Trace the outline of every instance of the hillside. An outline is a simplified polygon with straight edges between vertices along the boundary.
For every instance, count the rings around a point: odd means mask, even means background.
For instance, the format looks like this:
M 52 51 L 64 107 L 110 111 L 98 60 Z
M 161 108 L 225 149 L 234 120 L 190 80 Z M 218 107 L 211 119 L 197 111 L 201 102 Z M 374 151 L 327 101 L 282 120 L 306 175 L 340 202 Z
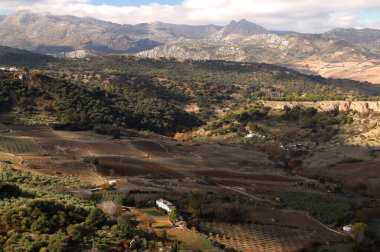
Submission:
M 380 83 L 378 72 L 380 70 L 379 31 L 375 29 L 337 29 L 321 34 L 302 34 L 290 31 L 279 31 L 269 30 L 259 25 L 246 20 L 232 21 L 225 26 L 211 25 L 201 25 L 197 26 L 172 24 L 160 22 L 124 25 L 88 18 L 81 18 L 73 16 L 57 16 L 46 13 L 37 13 L 21 11 L 0 20 L 0 45 L 8 46 L 66 58 L 82 58 L 99 55 L 120 54 L 136 54 L 141 57 L 158 58 L 162 57 L 184 59 L 207 60 L 223 60 L 243 62 L 257 62 L 283 65 L 305 73 L 318 74 L 328 78 L 348 78 L 360 81 L 368 81 L 374 83 Z
M 127 97 L 132 94 L 136 97 L 144 96 L 162 99 L 171 102 L 188 111 L 195 111 L 200 118 L 206 120 L 217 117 L 220 112 L 226 108 L 235 109 L 260 99 L 285 100 L 333 100 L 356 99 L 369 99 L 380 94 L 379 86 L 348 80 L 341 80 L 327 79 L 317 76 L 305 75 L 286 68 L 273 65 L 253 63 L 245 63 L 218 61 L 195 61 L 191 60 L 183 61 L 163 59 L 159 60 L 117 56 L 94 57 L 91 61 L 81 59 L 61 61 L 49 67 L 48 74 L 71 81 L 75 81 L 89 87 L 100 89 L 112 94 L 121 94 Z
M 0 24 L 0 44 L 33 51 L 61 56 L 65 53 L 70 53 L 75 56 L 81 55 L 82 57 L 88 54 L 117 54 L 132 53 L 150 49 L 163 43 L 169 41 L 184 37 L 195 39 L 207 37 L 217 31 L 220 27 L 212 25 L 208 26 L 198 26 L 174 25 L 157 22 L 152 24 L 122 25 L 90 18 L 81 18 L 73 16 L 55 16 L 45 13 L 34 13 L 22 11 L 13 15 L 7 16 Z M 78 54 L 78 50 L 82 50 L 82 54 Z
M 42 117 L 41 121 L 49 124 L 58 123 L 63 124 L 63 128 L 71 126 L 66 123 L 80 124 L 83 128 L 90 128 L 97 125 L 112 124 L 128 128 L 147 129 L 165 134 L 169 134 L 190 129 L 219 116 L 223 109 L 238 109 L 257 100 L 304 100 L 311 101 L 322 100 L 371 99 L 380 94 L 379 86 L 347 80 L 336 80 L 302 74 L 280 66 L 254 63 L 243 63 L 219 61 L 189 61 L 143 59 L 121 56 L 103 56 L 93 58 L 89 61 L 84 59 L 77 59 L 54 61 L 38 66 L 39 72 L 24 73 L 22 80 L 14 77 L 19 73 L 1 73 L 2 84 L 2 107 L 17 114 L 16 118 L 36 122 L 36 117 Z M 8 55 L 4 54 L 0 61 Z
M 199 126 L 201 122 L 197 118 L 163 99 L 146 96 L 136 96 L 132 93 L 127 96 L 122 96 L 116 93 L 110 94 L 103 90 L 92 90 L 83 85 L 78 85 L 72 82 L 60 79 L 55 79 L 39 73 L 23 74 L 22 80 L 18 78 L 18 73 L 2 72 L 0 76 L 1 86 L 0 96 L 1 112 L 7 112 L 11 121 L 36 124 L 45 124 L 53 126 L 57 129 L 80 130 L 86 130 L 91 129 L 95 126 L 110 125 L 117 127 L 132 128 L 142 130 L 149 130 L 165 134 L 170 134 L 177 131 L 188 130 L 195 126 Z M 107 126 L 106 132 L 112 128 Z
M 4 46 L 0 46 L 0 65 L 9 66 L 17 66 L 32 67 L 41 66 L 49 62 L 53 62 L 57 60 L 52 57 L 27 51 Z
M 322 34 L 323 37 L 330 39 L 345 41 L 353 45 L 379 51 L 380 49 L 380 30 L 376 29 L 352 29 L 354 28 L 348 29 L 338 28 Z
M 361 226 L 368 224 L 368 241 L 376 251 L 379 206 L 375 200 L 379 195 L 379 135 L 380 86 L 346 79 L 327 79 L 320 76 L 308 75 L 280 66 L 270 64 L 209 60 L 144 59 L 136 57 L 115 55 L 75 59 L 62 59 L 34 65 L 30 70 L 20 67 L 19 71 L 0 71 L 0 175 L 3 181 L 0 185 L 0 246 L 6 251 L 83 251 L 94 247 L 100 251 L 127 250 L 174 250 L 233 251 L 229 247 L 245 251 L 296 251 L 326 244 L 348 248 L 356 246 L 341 230 L 343 226 L 358 221 Z M 178 222 L 178 214 L 165 214 L 156 208 L 156 200 L 161 198 L 174 203 L 186 223 Z M 23 57 L 28 52 L 13 50 Z M 236 241 L 225 237 L 237 236 Z
M 376 73 L 379 68 L 379 56 L 367 49 L 350 45 L 346 42 L 327 39 L 320 36 L 308 35 L 290 35 L 280 36 L 272 34 L 257 34 L 245 38 L 237 42 L 232 40 L 218 39 L 194 40 L 182 40 L 169 43 L 145 52 L 138 53 L 137 56 L 152 58 L 171 57 L 183 59 L 208 60 L 225 60 L 243 62 L 258 62 L 284 65 L 307 73 L 318 73 L 325 77 L 346 78 L 371 81 L 375 83 L 380 83 L 380 79 Z M 360 69 L 353 69 L 360 64 Z

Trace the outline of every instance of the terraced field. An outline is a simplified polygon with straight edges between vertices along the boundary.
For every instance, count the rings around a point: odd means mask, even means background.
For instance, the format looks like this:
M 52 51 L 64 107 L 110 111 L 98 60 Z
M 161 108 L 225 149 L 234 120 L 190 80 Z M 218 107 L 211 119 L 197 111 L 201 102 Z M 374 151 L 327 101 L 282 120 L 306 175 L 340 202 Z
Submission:
M 17 155 L 42 155 L 45 153 L 44 152 L 40 145 L 31 139 L 27 138 L 11 137 L 0 137 L 0 150 L 4 152 L 6 152 Z

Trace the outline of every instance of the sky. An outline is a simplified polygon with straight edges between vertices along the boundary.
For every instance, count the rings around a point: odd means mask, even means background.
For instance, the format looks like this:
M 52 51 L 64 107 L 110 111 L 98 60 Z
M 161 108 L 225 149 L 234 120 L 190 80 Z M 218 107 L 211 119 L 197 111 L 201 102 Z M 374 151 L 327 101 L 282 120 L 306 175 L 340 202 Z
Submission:
M 123 24 L 132 24 L 159 21 L 168 23 L 197 25 L 208 24 L 226 25 L 232 20 L 246 19 L 250 21 L 261 25 L 268 29 L 287 30 L 310 33 L 323 32 L 335 28 L 375 28 L 380 29 L 380 0 L 0 0 L 0 14 L 8 15 L 21 10 L 29 10 L 35 12 L 48 12 L 55 15 L 73 15 L 82 17 L 87 16 Z

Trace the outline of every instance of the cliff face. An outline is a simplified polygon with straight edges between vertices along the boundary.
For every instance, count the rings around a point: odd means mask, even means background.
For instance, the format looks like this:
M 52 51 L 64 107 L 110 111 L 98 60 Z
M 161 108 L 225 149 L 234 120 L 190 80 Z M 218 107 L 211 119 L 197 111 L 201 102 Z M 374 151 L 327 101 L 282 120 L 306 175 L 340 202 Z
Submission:
M 330 101 L 308 102 L 299 102 L 295 101 L 291 102 L 273 101 L 261 101 L 259 102 L 265 106 L 271 107 L 275 109 L 282 109 L 286 106 L 291 107 L 299 106 L 308 107 L 314 107 L 321 111 L 330 111 L 334 109 L 339 109 L 339 111 L 343 111 L 354 110 L 360 112 L 370 112 L 368 111 L 376 112 L 380 112 L 380 102 L 376 101 L 354 101 L 350 102 L 346 101 Z

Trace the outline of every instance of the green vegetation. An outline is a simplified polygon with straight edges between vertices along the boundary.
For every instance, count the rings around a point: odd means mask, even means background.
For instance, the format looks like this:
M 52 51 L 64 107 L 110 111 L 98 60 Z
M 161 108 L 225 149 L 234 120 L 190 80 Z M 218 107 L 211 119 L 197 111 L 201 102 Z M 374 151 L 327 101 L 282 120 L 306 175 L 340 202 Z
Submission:
M 331 197 L 319 195 L 303 192 L 271 192 L 270 195 L 274 198 L 280 198 L 284 202 L 286 206 L 296 210 L 306 211 L 308 213 L 313 217 L 324 223 L 329 224 L 341 225 L 348 222 L 352 219 L 353 215 L 352 208 L 350 203 L 343 201 L 335 199 Z
M 175 224 L 179 219 L 179 213 L 177 209 L 175 207 L 169 214 L 169 218 L 172 223 Z
M 0 46 L 0 65 L 22 67 L 34 67 L 32 68 L 44 66 L 50 62 L 54 62 L 58 61 L 54 57 L 40 54 L 31 52 L 25 50 L 21 50 L 8 47 L 4 46 Z
M 169 134 L 178 131 L 184 131 L 200 125 L 200 120 L 194 116 L 167 102 L 157 98 L 142 98 L 131 96 L 128 98 L 121 97 L 115 94 L 109 96 L 104 93 L 89 90 L 82 86 L 66 81 L 58 80 L 39 74 L 33 74 L 31 83 L 25 84 L 24 82 L 12 80 L 10 76 L 2 75 L 8 81 L 5 81 L 0 103 L 4 104 L 4 108 L 12 108 L 12 103 L 10 97 L 11 92 L 15 93 L 18 100 L 18 109 L 20 113 L 33 115 L 37 112 L 55 117 L 58 123 L 54 125 L 54 129 L 83 130 L 91 129 L 94 125 L 110 125 L 115 124 L 123 127 L 154 131 Z M 43 111 L 38 111 L 39 108 L 38 103 L 44 103 Z
M 286 106 L 282 109 L 274 109 L 263 106 L 258 102 L 246 106 L 242 109 L 229 111 L 219 118 L 215 120 L 211 120 L 204 128 L 208 133 L 207 137 L 214 136 L 223 136 L 226 141 L 239 141 L 249 133 L 253 133 L 253 136 L 244 141 L 248 144 L 266 144 L 270 143 L 279 145 L 279 143 L 293 143 L 296 141 L 301 141 L 326 142 L 339 133 L 343 126 L 347 126 L 353 123 L 354 112 L 340 112 L 336 110 L 328 111 L 319 111 L 313 107 L 306 107 L 296 106 L 291 108 Z
M 116 56 L 96 57 L 90 61 L 80 59 L 64 61 L 51 65 L 49 70 L 54 71 L 61 69 L 65 69 L 63 76 L 70 78 L 70 74 L 94 75 L 99 72 L 103 77 L 91 79 L 98 83 L 99 88 L 105 87 L 99 81 L 112 76 L 115 81 L 111 81 L 108 88 L 117 88 L 124 91 L 134 89 L 160 96 L 183 101 L 193 97 L 200 103 L 209 103 L 231 99 L 234 93 L 239 93 L 246 99 L 296 100 L 314 101 L 319 100 L 337 100 L 349 97 L 374 96 L 380 94 L 379 88 L 368 83 L 362 83 L 358 81 L 326 79 L 319 76 L 305 75 L 286 68 L 267 64 L 218 61 L 197 61 L 189 60 L 182 62 L 175 60 L 162 59 L 158 60 Z M 155 85 L 157 89 L 151 91 Z
M 37 175 L 6 167 L 1 167 L 0 174 L 2 183 L 0 185 L 0 219 L 2 224 L 0 228 L 0 246 L 6 251 L 81 251 L 95 247 L 101 251 L 113 251 L 120 244 L 135 237 L 136 247 L 139 251 L 154 246 L 158 238 L 152 234 L 149 234 L 136 230 L 137 222 L 130 216 L 122 214 L 115 218 L 104 213 L 95 207 L 96 201 L 81 196 L 90 186 L 78 180 Z
M 26 117 L 40 116 L 39 123 L 52 124 L 55 130 L 87 130 L 95 128 L 97 132 L 113 135 L 115 139 L 120 137 L 124 128 L 153 131 L 158 133 L 171 135 L 177 132 L 189 131 L 218 117 L 217 110 L 238 112 L 245 106 L 260 100 L 304 100 L 308 101 L 354 99 L 371 99 L 380 94 L 380 86 L 348 80 L 336 80 L 302 74 L 282 67 L 264 64 L 215 61 L 195 61 L 189 60 L 182 62 L 164 59 L 158 60 L 119 56 L 96 57 L 91 60 L 81 59 L 62 60 L 36 66 L 40 71 L 25 72 L 25 80 L 21 81 L 12 73 L 1 73 L 0 103 L 2 112 L 16 111 L 20 115 Z M 299 116 L 311 118 L 317 113 L 311 107 L 303 111 L 288 110 L 282 119 L 297 120 Z M 245 111 L 252 114 L 241 114 L 239 121 L 245 121 L 247 116 L 257 119 L 263 119 L 268 111 Z M 196 115 L 185 111 L 186 106 L 196 104 Z M 231 125 L 233 131 L 243 133 L 242 128 L 237 125 Z

